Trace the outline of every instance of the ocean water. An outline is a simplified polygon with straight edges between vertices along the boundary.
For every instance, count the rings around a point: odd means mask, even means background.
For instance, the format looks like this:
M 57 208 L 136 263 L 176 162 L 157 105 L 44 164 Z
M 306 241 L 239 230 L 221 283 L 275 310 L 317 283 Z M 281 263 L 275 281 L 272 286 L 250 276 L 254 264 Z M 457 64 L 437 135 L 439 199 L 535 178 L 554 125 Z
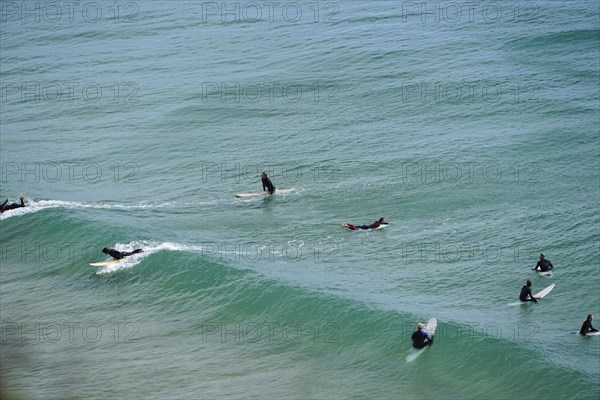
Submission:
M 599 71 L 600 7 L 596 1 L 472 2 L 331 1 L 327 2 L 206 2 L 180 1 L 0 2 L 0 132 L 1 196 L 14 202 L 23 191 L 28 206 L 0 216 L 1 369 L 3 394 L 25 399 L 183 398 L 432 399 L 597 398 L 600 393 L 600 339 L 575 335 L 588 313 L 600 314 L 600 204 Z M 438 320 L 435 344 L 409 363 L 411 331 L 433 316 Z M 259 191 L 261 171 L 266 171 L 278 188 L 295 188 L 294 193 L 240 200 L 233 194 Z M 145 251 L 113 266 L 94 268 L 88 263 L 103 260 L 102 247 Z M 526 279 L 532 280 L 534 293 L 555 282 L 555 290 L 537 304 L 514 304 Z M 384 215 L 391 223 L 385 230 L 351 232 L 340 223 L 369 224 Z M 552 277 L 536 276 L 531 270 L 541 251 L 556 266 Z

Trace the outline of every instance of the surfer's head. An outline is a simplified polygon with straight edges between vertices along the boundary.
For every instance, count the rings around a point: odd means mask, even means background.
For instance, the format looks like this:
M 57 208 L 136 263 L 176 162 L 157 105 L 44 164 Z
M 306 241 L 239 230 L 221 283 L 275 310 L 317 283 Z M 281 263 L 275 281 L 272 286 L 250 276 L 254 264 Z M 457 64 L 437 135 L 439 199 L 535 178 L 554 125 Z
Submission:
M 382 217 L 379 219 L 379 223 L 387 223 L 387 222 L 384 217 Z
M 545 257 L 543 253 L 540 253 L 540 254 L 539 258 L 542 259 L 546 258 Z
M 109 249 L 105 247 L 105 248 L 102 249 L 102 252 L 106 254 L 109 252 Z
M 531 287 L 532 284 L 530 280 L 527 280 L 526 282 L 526 286 L 529 287 Z
M 587 318 L 588 322 L 589 320 L 590 322 L 594 320 L 594 318 L 593 314 L 588 314 Z
M 420 330 L 422 330 L 424 326 L 422 323 L 418 323 L 417 325 L 417 329 Z

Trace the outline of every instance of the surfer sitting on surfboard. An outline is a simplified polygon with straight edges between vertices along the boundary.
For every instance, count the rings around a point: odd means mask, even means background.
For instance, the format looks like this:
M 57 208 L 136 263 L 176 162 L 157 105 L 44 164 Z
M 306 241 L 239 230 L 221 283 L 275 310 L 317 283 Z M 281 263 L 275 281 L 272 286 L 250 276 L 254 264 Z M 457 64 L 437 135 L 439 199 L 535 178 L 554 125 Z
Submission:
M 533 295 L 531 291 L 531 286 L 532 284 L 530 280 L 527 280 L 525 285 L 522 287 L 521 292 L 519 297 L 520 301 L 525 302 L 534 301 L 532 302 L 537 303 L 537 300 Z
M 585 337 L 587 333 L 592 332 L 598 332 L 598 330 L 594 328 L 593 329 L 592 322 L 594 320 L 594 316 L 592 314 L 588 314 L 587 318 L 584 322 L 580 330 L 579 334 Z
M 345 223 L 341 225 L 352 230 L 362 230 L 375 229 L 382 225 L 386 225 L 390 223 L 383 217 L 380 218 L 380 219 L 369 225 L 361 225 L 361 226 Z
M 112 249 L 106 248 L 106 247 L 101 251 L 106 254 L 107 254 L 116 259 L 122 259 L 125 257 L 142 252 L 144 250 L 140 249 L 137 249 L 131 252 L 122 252 Z
M 533 269 L 537 271 L 539 267 L 539 272 L 546 272 L 553 268 L 553 266 L 550 260 L 545 259 L 545 257 L 543 253 L 541 253 L 539 257 L 540 258 L 536 265 Z
M 413 332 L 411 338 L 413 342 L 413 347 L 417 349 L 421 349 L 433 343 L 433 336 L 429 335 L 423 328 L 424 327 L 422 323 L 417 323 L 417 331 Z
M 18 208 L 25 207 L 24 200 L 24 196 L 22 193 L 19 198 L 20 200 L 20 205 L 19 203 L 15 203 L 7 204 L 8 203 L 8 199 L 6 199 L 6 201 L 0 205 L 0 213 L 2 213 L 6 211 Z
M 262 172 L 261 178 L 263 187 L 263 191 L 267 191 L 271 195 L 275 192 L 276 188 L 268 177 L 266 172 Z

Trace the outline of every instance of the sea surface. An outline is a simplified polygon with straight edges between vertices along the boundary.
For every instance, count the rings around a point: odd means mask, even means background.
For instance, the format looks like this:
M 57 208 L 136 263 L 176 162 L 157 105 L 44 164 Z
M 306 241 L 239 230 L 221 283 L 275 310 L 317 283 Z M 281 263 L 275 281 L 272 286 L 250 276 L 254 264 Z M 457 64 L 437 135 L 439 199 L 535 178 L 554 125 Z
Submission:
M 600 395 L 600 337 L 583 338 L 576 334 L 589 312 L 600 316 L 600 67 L 600 5 L 596 0 L 435 2 L 370 1 L 262 2 L 141 1 L 19 2 L 0 1 L 0 197 L 14 203 L 23 191 L 27 207 L 0 216 L 0 354 L 3 394 L 22 399 L 273 399 L 469 399 L 562 398 L 595 399 Z M 434 345 L 409 363 L 411 331 L 434 316 L 438 322 Z M 261 192 L 260 172 L 265 171 L 279 189 L 294 188 L 292 193 L 238 200 L 236 193 Z M 102 247 L 145 251 L 118 264 L 97 268 L 88 263 L 106 260 Z M 535 293 L 554 282 L 555 289 L 538 304 L 518 304 L 518 292 L 529 278 Z M 387 229 L 350 232 L 341 223 L 369 224 L 383 216 L 391 222 Z M 542 251 L 555 267 L 552 277 L 538 276 L 531 270 Z

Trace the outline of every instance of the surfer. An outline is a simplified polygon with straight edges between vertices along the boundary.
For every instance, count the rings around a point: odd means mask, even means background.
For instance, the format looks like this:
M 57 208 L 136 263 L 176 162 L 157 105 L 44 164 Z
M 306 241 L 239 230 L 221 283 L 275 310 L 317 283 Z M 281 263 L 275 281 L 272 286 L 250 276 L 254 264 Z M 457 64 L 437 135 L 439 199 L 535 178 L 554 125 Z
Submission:
M 432 344 L 434 339 L 433 336 L 429 335 L 423 328 L 424 327 L 422 323 L 417 323 L 417 330 L 412 334 L 411 338 L 413 342 L 413 347 L 417 349 L 421 349 L 427 346 Z
M 262 172 L 261 177 L 263 187 L 263 191 L 268 191 L 268 194 L 273 195 L 276 189 L 276 188 L 268 177 L 266 172 Z
M 375 229 L 382 225 L 386 225 L 390 223 L 383 217 L 380 218 L 380 219 L 369 225 L 359 225 L 361 226 L 345 223 L 341 225 L 352 230 L 362 230 Z
M 130 256 L 134 254 L 140 253 L 144 250 L 140 249 L 137 249 L 131 252 L 122 252 L 112 249 L 106 248 L 106 247 L 102 249 L 103 253 L 107 254 L 116 259 L 122 259 L 125 257 Z
M 540 272 L 546 272 L 554 268 L 550 260 L 545 259 L 545 257 L 543 253 L 541 253 L 539 257 L 539 260 L 536 265 L 533 269 L 534 270 L 538 271 L 538 267 Z
M 525 285 L 522 287 L 521 292 L 519 297 L 520 301 L 525 302 L 532 301 L 537 304 L 537 300 L 533 295 L 531 291 L 531 285 L 532 285 L 530 280 L 527 280 Z
M 24 196 L 22 193 L 19 198 L 20 200 L 20 204 L 18 203 L 14 203 L 8 204 L 8 199 L 6 199 L 6 201 L 0 205 L 0 213 L 2 213 L 5 211 L 11 210 L 13 209 L 25 207 L 24 200 Z
M 598 332 L 598 330 L 594 328 L 593 329 L 592 322 L 594 320 L 594 316 L 592 314 L 588 314 L 587 318 L 582 325 L 582 326 L 579 333 L 583 336 L 586 336 L 587 333 L 592 332 Z

